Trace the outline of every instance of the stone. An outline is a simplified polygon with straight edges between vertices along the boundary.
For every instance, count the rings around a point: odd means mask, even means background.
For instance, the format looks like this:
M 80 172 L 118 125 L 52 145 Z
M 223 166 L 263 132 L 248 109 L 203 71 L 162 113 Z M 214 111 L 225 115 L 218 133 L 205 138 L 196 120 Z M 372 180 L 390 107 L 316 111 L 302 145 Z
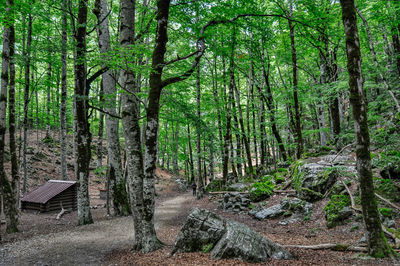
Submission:
M 313 207 L 313 204 L 305 201 L 298 198 L 284 198 L 280 203 L 283 209 L 288 213 L 292 213 L 294 217 L 301 218 L 311 215 Z
M 321 157 L 321 160 L 331 164 L 333 160 L 333 165 L 344 165 L 346 162 L 351 160 L 352 159 L 348 156 L 344 155 L 343 156 L 339 155 L 340 156 L 332 155 L 328 155 Z
M 396 226 L 395 220 L 387 218 L 386 218 L 383 223 L 386 227 L 391 228 L 395 228 Z
M 328 168 L 316 163 L 312 163 L 308 164 L 304 164 L 303 166 L 299 166 L 298 172 L 294 179 L 299 198 L 311 202 L 322 199 L 324 194 L 335 184 L 339 175 L 338 170 L 334 168 Z
M 229 187 L 230 190 L 235 191 L 243 191 L 247 190 L 247 185 L 246 185 L 242 183 L 234 183 L 236 184 L 231 184 Z
M 227 220 L 226 227 L 226 232 L 215 246 L 211 252 L 211 257 L 220 259 L 227 258 L 234 258 L 243 260 L 249 262 L 261 262 L 266 261 L 270 258 L 279 259 L 290 259 L 294 257 L 284 248 L 259 234 L 243 224 L 231 220 Z
M 353 215 L 353 210 L 349 207 L 345 206 L 347 207 L 345 207 L 338 212 L 338 220 L 344 220 L 348 218 Z
M 240 259 L 249 262 L 266 262 L 269 258 L 282 259 L 291 259 L 294 257 L 287 250 L 256 232 L 245 225 L 222 217 L 207 210 L 195 208 L 191 212 L 187 218 L 185 223 L 179 233 L 171 253 L 172 255 L 178 252 L 194 252 L 198 251 L 211 250 L 211 257 L 215 259 L 228 258 Z
M 203 246 L 211 244 L 213 245 L 217 243 L 221 237 L 225 234 L 226 230 L 225 225 L 225 220 L 220 216 L 207 210 L 195 208 L 191 212 L 188 216 L 185 223 L 181 229 L 175 241 L 174 247 L 171 254 L 178 252 L 193 252 L 202 250 Z
M 254 215 L 255 218 L 261 220 L 268 218 L 275 218 L 285 213 L 285 210 L 283 209 L 281 204 L 278 204 L 262 210 L 258 212 Z

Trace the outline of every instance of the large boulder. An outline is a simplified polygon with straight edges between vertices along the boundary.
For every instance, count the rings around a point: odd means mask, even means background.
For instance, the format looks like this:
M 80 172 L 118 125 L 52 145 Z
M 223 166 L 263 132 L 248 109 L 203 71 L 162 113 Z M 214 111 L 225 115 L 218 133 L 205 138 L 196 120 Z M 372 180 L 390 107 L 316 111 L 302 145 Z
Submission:
M 211 258 L 234 258 L 252 262 L 259 262 L 266 261 L 270 258 L 281 259 L 290 259 L 293 257 L 286 249 L 262 236 L 245 225 L 228 219 L 225 219 L 218 215 L 207 210 L 195 208 L 189 215 L 186 221 L 178 235 L 173 248 L 172 253 L 181 252 L 211 251 Z
M 326 192 L 334 185 L 339 175 L 337 168 L 331 168 L 315 163 L 310 163 L 302 165 L 298 165 L 293 173 L 292 178 L 299 197 L 304 200 L 311 202 L 321 199 Z
M 173 248 L 172 253 L 173 254 L 177 252 L 191 252 L 200 251 L 204 249 L 207 245 L 213 245 L 217 243 L 221 237 L 225 234 L 226 230 L 225 225 L 225 220 L 220 216 L 207 210 L 202 209 L 194 208 L 188 216 L 185 223 L 181 229 L 178 235 Z

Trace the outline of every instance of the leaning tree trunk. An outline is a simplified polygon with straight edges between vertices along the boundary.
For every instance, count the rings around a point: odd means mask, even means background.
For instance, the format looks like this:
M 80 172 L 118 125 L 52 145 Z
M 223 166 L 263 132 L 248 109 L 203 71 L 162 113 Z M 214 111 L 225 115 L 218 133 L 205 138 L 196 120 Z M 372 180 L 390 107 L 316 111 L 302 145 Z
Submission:
M 370 254 L 375 257 L 380 257 L 393 256 L 394 253 L 386 240 L 382 229 L 374 191 L 374 187 L 371 166 L 369 133 L 367 115 L 367 104 L 363 89 L 363 80 L 361 68 L 361 56 L 360 45 L 357 26 L 355 5 L 354 0 L 341 0 L 342 16 L 346 39 L 347 67 L 349 74 L 350 100 L 353 110 L 354 124 L 356 139 L 357 168 L 359 177 L 361 194 L 361 202 L 363 215 L 367 233 L 368 249 Z
M 75 38 L 76 40 L 76 52 L 75 75 L 76 82 L 75 91 L 75 110 L 76 132 L 76 138 L 75 138 L 77 153 L 76 151 L 77 158 L 75 158 L 77 165 L 76 178 L 79 182 L 78 193 L 78 224 L 81 225 L 93 223 L 90 209 L 89 186 L 89 167 L 91 156 L 91 140 L 90 127 L 88 119 L 88 103 L 89 89 L 86 85 L 86 28 L 87 18 L 88 0 L 80 0 L 79 2 L 77 30 Z
M 107 113 L 105 122 L 106 126 L 108 161 L 108 178 L 113 195 L 112 198 L 114 213 L 116 215 L 127 215 L 131 212 L 126 191 L 125 181 L 122 172 L 121 155 L 119 139 L 119 121 L 116 117 L 117 113 L 116 106 L 116 81 L 112 75 L 112 71 L 108 69 L 102 76 L 104 94 L 106 97 L 106 102 L 105 109 Z M 106 60 L 108 58 L 107 53 L 111 50 L 110 41 L 109 26 L 108 15 L 109 13 L 107 4 L 107 0 L 96 0 L 94 12 L 97 17 L 99 25 L 97 32 L 100 51 Z M 106 67 L 105 63 L 102 67 Z
M 67 130 L 66 113 L 67 91 L 67 1 L 63 1 L 62 10 L 63 8 L 62 21 L 62 32 L 61 55 L 61 62 L 62 66 L 61 73 L 61 93 L 60 116 L 60 136 L 61 142 L 60 140 L 61 159 L 60 157 L 61 163 L 61 176 L 63 180 L 68 180 L 67 171 L 66 151 L 67 139 Z

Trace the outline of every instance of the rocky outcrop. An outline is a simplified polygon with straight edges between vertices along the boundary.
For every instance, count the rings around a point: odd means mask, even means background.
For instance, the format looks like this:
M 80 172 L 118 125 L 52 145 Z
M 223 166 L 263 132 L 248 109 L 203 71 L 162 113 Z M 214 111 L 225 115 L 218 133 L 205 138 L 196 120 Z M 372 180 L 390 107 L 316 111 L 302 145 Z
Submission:
M 269 218 L 275 218 L 280 216 L 285 213 L 285 210 L 283 209 L 281 204 L 278 204 L 262 210 L 254 214 L 254 218 L 261 220 L 263 220 Z
M 250 200 L 247 195 L 236 192 L 225 193 L 223 199 L 222 206 L 224 210 L 231 210 L 235 212 L 247 211 L 246 210 L 250 203 Z
M 298 194 L 298 197 L 304 200 L 312 202 L 323 198 L 323 196 L 335 183 L 337 179 L 339 174 L 337 168 L 329 168 L 319 164 L 315 163 L 308 163 L 310 164 L 299 165 L 293 172 L 292 179 Z
M 258 233 L 254 231 L 245 225 L 228 219 L 225 219 L 218 215 L 207 210 L 195 208 L 189 215 L 175 242 L 172 254 L 179 252 L 211 251 L 211 258 L 235 258 L 250 262 L 261 262 L 266 261 L 270 258 L 281 259 L 291 259 L 292 255 L 285 249 L 279 245 L 267 239 Z

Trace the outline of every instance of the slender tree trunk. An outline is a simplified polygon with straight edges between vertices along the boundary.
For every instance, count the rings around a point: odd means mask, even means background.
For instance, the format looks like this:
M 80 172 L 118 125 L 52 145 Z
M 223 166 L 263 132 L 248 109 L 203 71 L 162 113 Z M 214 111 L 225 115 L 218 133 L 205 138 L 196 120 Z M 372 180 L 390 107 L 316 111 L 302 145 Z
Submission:
M 93 221 L 90 210 L 89 185 L 89 167 L 91 156 L 91 140 L 90 127 L 88 119 L 88 103 L 89 89 L 86 85 L 87 78 L 86 73 L 86 31 L 88 4 L 88 0 L 80 0 L 79 2 L 77 22 L 76 38 L 76 52 L 75 75 L 76 82 L 75 93 L 75 110 L 76 132 L 76 136 L 75 140 L 76 144 L 76 153 L 77 157 L 75 158 L 77 165 L 76 178 L 79 182 L 78 193 L 78 224 L 81 225 L 93 223 Z
M 266 86 L 267 97 L 266 95 L 265 100 L 269 113 L 271 128 L 272 132 L 277 141 L 278 146 L 284 161 L 288 160 L 287 159 L 286 151 L 281 137 L 279 131 L 277 127 L 277 124 L 275 116 L 275 109 L 273 97 L 269 78 L 270 68 L 270 61 L 268 56 L 267 60 L 268 62 L 268 66 L 266 70 L 264 64 L 262 64 L 262 70 Z M 261 96 L 265 96 L 264 95 L 262 91 L 261 88 L 259 88 L 259 92 Z M 263 57 L 264 59 L 264 51 L 262 51 Z
M 362 210 L 367 233 L 368 249 L 370 254 L 375 257 L 380 257 L 393 256 L 393 252 L 385 238 L 381 225 L 375 195 L 371 167 L 370 148 L 370 144 L 367 113 L 367 105 L 363 89 L 363 80 L 361 68 L 361 57 L 360 44 L 358 34 L 355 5 L 354 0 L 341 0 L 342 16 L 346 39 L 347 67 L 349 74 L 350 100 L 353 109 L 354 125 L 356 140 L 357 167 L 360 183 Z
M 173 170 L 175 174 L 179 174 L 178 160 L 179 148 L 179 123 L 177 120 L 175 130 L 175 135 L 174 152 Z
M 51 92 L 52 76 L 51 57 L 51 48 L 50 44 L 51 44 L 49 36 L 47 39 L 48 45 L 48 58 L 47 77 L 48 81 L 47 82 L 47 92 L 46 90 L 47 95 L 46 100 L 47 98 L 46 105 L 46 134 L 45 138 L 47 139 L 51 139 L 50 133 L 50 129 L 51 125 L 50 124 L 51 118 L 50 114 L 51 106 Z
M 60 116 L 60 139 L 61 159 L 60 157 L 61 163 L 61 176 L 63 180 L 68 180 L 67 171 L 66 151 L 67 145 L 67 128 L 66 113 L 67 91 L 67 7 L 67 1 L 63 1 L 62 7 L 63 11 L 62 16 L 62 31 L 61 54 L 61 65 L 62 63 L 61 72 L 61 93 Z
M 392 99 L 396 108 L 398 114 L 400 115 L 400 106 L 398 101 L 396 97 L 390 88 L 388 83 L 385 77 L 382 73 L 379 67 L 379 64 L 377 60 L 373 42 L 372 37 L 369 26 L 367 21 L 362 14 L 360 10 L 356 9 L 358 14 L 362 20 L 365 27 L 368 35 L 369 45 L 370 52 L 375 66 L 378 73 L 380 79 L 383 83 L 385 88 L 388 92 Z
M 248 174 L 251 178 L 254 174 L 252 163 L 252 159 L 249 141 L 248 142 L 249 138 L 247 137 L 244 122 L 242 108 L 241 108 L 239 91 L 237 87 L 238 86 L 234 86 L 234 89 L 236 97 L 236 101 L 238 108 L 239 117 L 239 121 L 240 127 L 242 132 L 241 133 L 245 148 L 247 158 Z
M 104 122 L 104 113 L 100 111 L 99 118 L 98 138 L 97 145 L 97 163 L 96 167 L 98 168 L 102 166 L 103 154 L 103 142 Z M 103 102 L 104 100 L 103 91 L 104 93 L 104 85 L 103 80 L 100 85 L 99 98 L 99 102 Z
M 189 155 L 190 177 L 190 181 L 191 183 L 195 181 L 194 166 L 193 157 L 193 153 L 192 149 L 191 140 L 190 126 L 188 123 L 187 127 L 188 135 L 188 141 Z
M 26 190 L 27 182 L 27 157 L 26 159 L 28 141 L 27 137 L 28 125 L 28 112 L 30 97 L 30 62 L 32 35 L 32 16 L 30 13 L 28 16 L 28 29 L 26 47 L 24 56 L 25 64 L 25 77 L 24 100 L 24 108 L 23 131 L 23 189 L 22 193 L 25 194 Z
M 295 39 L 294 26 L 292 20 L 288 20 L 290 33 L 291 47 L 292 58 L 293 70 L 293 96 L 294 100 L 295 118 L 295 123 L 296 137 L 297 147 L 296 156 L 299 160 L 303 152 L 303 142 L 301 126 L 301 117 L 298 96 L 298 77 L 297 56 L 296 52 Z M 292 5 L 291 7 L 291 14 L 292 12 Z
M 201 158 L 202 160 L 201 141 L 201 127 L 200 129 L 201 121 L 200 105 L 201 97 L 200 75 L 200 66 L 198 65 L 196 69 L 196 74 L 197 72 L 196 78 L 197 98 L 196 96 L 197 102 L 197 116 L 198 122 L 196 128 L 197 137 L 196 141 L 197 159 L 197 171 L 198 177 L 197 181 L 198 185 L 198 194 L 201 198 L 202 197 L 203 189 L 204 186 L 202 180 L 203 180 L 202 175 L 202 163 Z
M 221 109 L 219 101 L 218 89 L 217 76 L 217 59 L 215 55 L 214 60 L 214 68 L 213 74 L 214 72 L 213 78 L 214 76 L 213 89 L 213 94 L 216 107 L 217 111 L 217 121 L 218 125 L 219 141 L 220 152 L 221 158 L 222 158 L 224 154 L 223 137 L 223 133 L 221 115 Z

